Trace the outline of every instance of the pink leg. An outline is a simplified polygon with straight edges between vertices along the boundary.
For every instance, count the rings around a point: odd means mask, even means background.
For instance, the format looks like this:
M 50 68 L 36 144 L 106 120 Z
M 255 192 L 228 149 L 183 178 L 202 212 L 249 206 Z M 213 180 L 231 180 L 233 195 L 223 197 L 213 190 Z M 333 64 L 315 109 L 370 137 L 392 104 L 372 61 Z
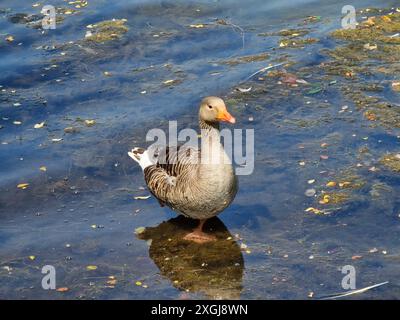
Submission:
M 207 219 L 200 219 L 200 222 L 198 226 L 190 233 L 186 235 L 183 239 L 186 240 L 193 241 L 197 243 L 204 243 L 217 240 L 216 239 L 216 237 L 212 235 L 207 234 L 202 231 L 204 223 L 205 223 Z

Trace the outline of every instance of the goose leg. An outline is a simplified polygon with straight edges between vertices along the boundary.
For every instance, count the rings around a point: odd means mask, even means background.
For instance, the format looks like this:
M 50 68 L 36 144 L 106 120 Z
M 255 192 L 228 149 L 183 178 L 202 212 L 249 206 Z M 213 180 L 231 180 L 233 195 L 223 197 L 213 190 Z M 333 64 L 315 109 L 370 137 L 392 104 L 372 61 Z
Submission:
M 204 243 L 217 240 L 216 239 L 216 237 L 212 235 L 203 232 L 203 226 L 207 219 L 200 219 L 200 222 L 198 226 L 190 233 L 186 235 L 183 239 L 186 240 L 193 241 L 197 243 Z

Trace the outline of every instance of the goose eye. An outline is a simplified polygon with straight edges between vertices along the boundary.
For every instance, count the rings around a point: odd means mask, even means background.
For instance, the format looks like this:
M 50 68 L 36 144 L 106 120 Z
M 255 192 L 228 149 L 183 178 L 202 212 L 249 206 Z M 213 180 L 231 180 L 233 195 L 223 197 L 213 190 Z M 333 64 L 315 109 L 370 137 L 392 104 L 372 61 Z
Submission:
M 208 108 L 210 109 L 214 108 L 210 105 L 208 105 Z

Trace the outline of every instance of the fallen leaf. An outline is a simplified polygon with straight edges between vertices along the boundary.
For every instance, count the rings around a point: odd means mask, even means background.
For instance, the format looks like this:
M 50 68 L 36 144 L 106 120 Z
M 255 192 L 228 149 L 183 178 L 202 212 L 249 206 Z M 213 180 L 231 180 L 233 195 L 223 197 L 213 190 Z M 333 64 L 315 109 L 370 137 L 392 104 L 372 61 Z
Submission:
M 336 186 L 336 182 L 332 181 L 329 182 L 325 185 L 328 187 L 335 187 Z
M 329 203 L 330 199 L 330 196 L 328 195 L 324 195 L 322 199 L 322 200 L 319 201 L 320 204 L 325 204 Z
M 38 169 L 41 171 L 44 172 L 48 171 L 47 170 L 46 166 L 42 166 Z
M 364 47 L 364 49 L 372 51 L 372 50 L 376 50 L 377 49 L 377 45 L 376 44 L 372 45 L 370 43 L 366 43 L 363 47 Z
M 346 181 L 344 182 L 339 182 L 339 187 L 343 188 L 347 187 L 351 185 L 351 182 Z
M 85 121 L 86 126 L 90 127 L 96 124 L 96 121 L 94 120 L 88 120 L 90 119 L 86 120 Z
M 306 209 L 305 208 L 305 212 L 311 212 L 318 215 L 321 214 L 323 214 L 323 211 L 320 210 L 312 207 L 310 207 Z
M 392 83 L 391 85 L 393 90 L 399 92 L 400 90 L 400 82 L 395 81 L 397 82 L 392 82 Z
M 316 193 L 316 190 L 314 189 L 307 189 L 305 192 L 305 196 L 309 197 L 313 197 Z
M 350 258 L 353 260 L 358 260 L 362 258 L 362 256 L 360 255 L 355 255 Z
M 22 189 L 26 189 L 29 185 L 29 183 L 21 183 L 17 185 L 17 188 Z
M 242 88 L 238 87 L 237 90 L 243 93 L 250 92 L 252 89 L 252 87 L 246 88 Z
M 134 199 L 137 200 L 145 200 L 150 198 L 152 196 L 149 195 L 147 196 L 135 196 Z
M 62 288 L 57 288 L 56 291 L 59 292 L 65 292 L 69 291 L 69 288 L 67 287 L 60 287 Z
M 162 83 L 166 85 L 174 83 L 176 81 L 172 79 L 168 80 L 167 80 Z
M 33 261 L 33 259 L 34 261 L 36 257 L 34 255 L 30 255 L 29 258 L 29 259 Z
M 11 36 L 8 36 L 4 39 L 9 42 L 13 42 L 14 41 L 14 37 L 10 35 Z
M 142 282 L 141 281 L 137 281 L 134 283 L 138 286 L 142 286 Z
M 203 28 L 206 26 L 203 24 L 192 24 L 188 27 L 193 28 Z
M 90 271 L 95 270 L 98 268 L 97 266 L 93 265 L 88 265 L 86 268 L 86 270 Z
M 322 87 L 316 87 L 312 89 L 307 92 L 307 94 L 316 94 L 322 91 L 323 90 Z
M 34 128 L 37 129 L 43 128 L 45 124 L 45 122 L 40 122 L 42 123 L 38 123 L 34 125 Z

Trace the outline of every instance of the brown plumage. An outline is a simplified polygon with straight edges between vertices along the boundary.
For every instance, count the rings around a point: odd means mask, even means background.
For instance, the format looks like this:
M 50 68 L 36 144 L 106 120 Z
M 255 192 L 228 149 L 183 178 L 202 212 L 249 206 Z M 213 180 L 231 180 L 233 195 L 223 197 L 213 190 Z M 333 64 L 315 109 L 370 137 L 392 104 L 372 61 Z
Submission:
M 127 154 L 139 163 L 143 170 L 146 183 L 151 193 L 157 198 L 161 205 L 166 205 L 185 216 L 195 219 L 200 219 L 199 227 L 184 238 L 200 242 L 211 241 L 213 237 L 202 232 L 202 227 L 206 219 L 215 216 L 224 210 L 233 200 L 237 191 L 237 179 L 232 165 L 220 141 L 219 121 L 226 121 L 235 124 L 235 119 L 229 114 L 222 99 L 215 97 L 207 97 L 202 100 L 199 111 L 199 123 L 201 131 L 201 150 L 188 146 L 158 146 L 148 151 L 137 147 Z

